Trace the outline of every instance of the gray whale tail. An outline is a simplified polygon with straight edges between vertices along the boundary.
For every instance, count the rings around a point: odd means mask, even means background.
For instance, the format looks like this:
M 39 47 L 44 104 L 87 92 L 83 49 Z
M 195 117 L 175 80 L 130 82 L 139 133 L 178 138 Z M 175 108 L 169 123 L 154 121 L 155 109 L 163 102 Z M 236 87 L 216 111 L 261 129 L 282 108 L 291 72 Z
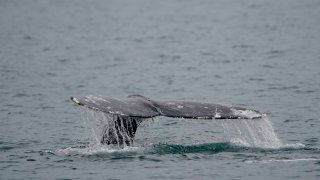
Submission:
M 206 119 L 254 119 L 262 117 L 266 115 L 259 111 L 240 107 L 204 102 L 169 100 L 152 100 L 140 95 L 131 95 L 126 98 L 121 99 L 109 97 L 88 95 L 89 96 L 77 97 L 71 97 L 72 101 L 77 104 L 94 110 L 114 115 L 116 119 L 114 124 L 115 128 L 110 129 L 105 132 L 100 142 L 103 144 L 124 144 L 131 145 L 138 126 L 143 119 L 156 117 L 157 116 L 163 116 L 177 118 Z

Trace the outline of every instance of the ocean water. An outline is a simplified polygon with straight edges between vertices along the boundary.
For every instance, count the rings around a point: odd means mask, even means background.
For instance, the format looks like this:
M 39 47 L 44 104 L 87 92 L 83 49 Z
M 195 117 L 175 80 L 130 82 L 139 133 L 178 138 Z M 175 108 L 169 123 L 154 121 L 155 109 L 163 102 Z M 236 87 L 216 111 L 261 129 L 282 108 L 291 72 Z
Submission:
M 47 1 L 43 0 L 0 0 L 0 179 L 229 179 L 320 179 L 320 173 L 320 33 L 320 2 L 316 0 L 281 0 L 277 1 L 263 0 L 196 0 L 129 0 L 125 1 L 107 0 L 82 1 L 70 0 Z M 133 94 L 139 94 L 156 99 L 172 99 L 204 101 L 231 104 L 260 110 L 267 113 L 267 117 L 257 120 L 193 120 L 166 118 L 151 119 L 144 121 L 138 129 L 133 147 L 120 148 L 98 144 L 96 139 L 99 134 L 99 121 L 106 115 L 92 112 L 76 105 L 69 100 L 70 96 L 88 94 L 110 96 L 120 98 Z

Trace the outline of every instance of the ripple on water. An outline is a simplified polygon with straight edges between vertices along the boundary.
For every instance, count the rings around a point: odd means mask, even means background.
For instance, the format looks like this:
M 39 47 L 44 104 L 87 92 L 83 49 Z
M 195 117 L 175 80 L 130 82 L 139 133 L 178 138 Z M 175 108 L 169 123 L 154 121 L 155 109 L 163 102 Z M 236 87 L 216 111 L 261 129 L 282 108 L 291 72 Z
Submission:
M 22 148 L 26 148 L 26 147 L 31 145 L 32 144 L 38 144 L 39 142 L 40 141 L 30 140 L 23 139 L 21 140 L 16 142 L 12 142 L 0 141 L 0 151 L 8 151 L 13 149 Z
M 285 152 L 301 150 L 306 150 L 317 151 L 317 149 L 307 148 L 306 148 L 304 144 L 299 143 L 293 144 L 287 144 L 280 146 L 282 147 L 274 148 L 267 148 L 259 147 L 247 146 L 249 145 L 245 143 L 243 144 L 238 143 L 240 142 L 233 143 L 235 142 L 221 142 L 217 143 L 202 144 L 192 145 L 188 145 L 166 144 L 159 144 L 153 145 L 152 151 L 149 152 L 151 153 L 164 154 L 172 154 L 193 153 L 212 153 L 233 152 L 241 152 L 245 153 L 250 152 Z
M 261 160 L 249 160 L 244 162 L 247 163 L 275 163 L 280 162 L 285 163 L 306 161 L 319 161 L 320 163 L 320 159 L 314 158 L 301 158 L 297 159 L 277 159 Z

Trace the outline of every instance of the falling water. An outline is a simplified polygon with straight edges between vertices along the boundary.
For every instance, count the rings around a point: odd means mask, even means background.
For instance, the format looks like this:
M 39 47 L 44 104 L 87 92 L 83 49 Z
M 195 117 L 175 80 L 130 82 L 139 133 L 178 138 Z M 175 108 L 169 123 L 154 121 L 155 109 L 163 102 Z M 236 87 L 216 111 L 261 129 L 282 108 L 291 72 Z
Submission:
M 271 123 L 267 117 L 256 119 L 231 119 L 218 121 L 223 128 L 224 133 L 226 140 L 238 145 L 248 146 L 252 147 L 271 148 L 279 148 L 283 146 L 280 140 L 277 136 Z
M 128 145 L 130 147 L 133 143 L 133 138 L 135 133 L 132 127 L 135 125 L 137 126 L 141 123 L 141 119 L 137 118 L 126 117 L 95 111 L 90 110 L 86 110 L 86 115 L 84 119 L 85 125 L 87 129 L 91 135 L 94 143 L 92 144 L 110 144 L 114 146 L 119 148 L 123 148 Z
M 93 137 L 94 140 L 92 144 L 100 144 L 104 135 L 105 135 L 105 132 L 110 132 L 115 135 L 114 138 L 115 136 L 117 142 L 116 146 L 120 147 L 119 137 L 117 133 L 116 133 L 118 129 L 116 129 L 115 125 L 117 118 L 116 120 L 116 116 L 113 115 L 100 112 L 96 112 L 91 110 L 87 110 L 86 113 L 85 122 L 87 130 L 91 131 L 90 133 Z M 124 133 L 120 130 L 119 128 L 119 132 Z

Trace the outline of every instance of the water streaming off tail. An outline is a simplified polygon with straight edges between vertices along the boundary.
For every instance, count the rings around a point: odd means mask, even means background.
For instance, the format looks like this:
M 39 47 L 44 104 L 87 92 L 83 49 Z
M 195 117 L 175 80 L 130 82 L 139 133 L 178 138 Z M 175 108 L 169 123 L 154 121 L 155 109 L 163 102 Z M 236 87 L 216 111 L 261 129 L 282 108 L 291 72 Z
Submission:
M 225 139 L 235 144 L 240 145 L 255 147 L 268 148 L 279 148 L 283 146 L 280 140 L 274 131 L 273 127 L 271 123 L 267 117 L 256 119 L 232 119 L 217 121 L 223 128 Z
M 90 130 L 91 138 L 94 139 L 93 144 L 103 144 L 112 145 L 117 147 L 122 148 L 126 146 L 132 146 L 135 134 L 137 128 L 141 122 L 141 118 L 121 117 L 123 116 L 114 115 L 101 112 L 92 111 L 87 109 L 85 119 L 85 126 L 89 132 Z
M 112 134 L 116 135 L 114 137 L 117 142 L 116 146 L 120 147 L 119 138 L 116 133 L 118 129 L 116 129 L 115 125 L 117 120 L 115 115 L 108 114 L 100 112 L 90 111 L 92 110 L 87 110 L 86 112 L 85 123 L 87 130 L 91 132 L 88 133 L 91 134 L 91 138 L 94 140 L 90 143 L 93 144 L 100 144 L 103 139 L 104 135 L 109 131 L 111 136 L 111 134 Z

